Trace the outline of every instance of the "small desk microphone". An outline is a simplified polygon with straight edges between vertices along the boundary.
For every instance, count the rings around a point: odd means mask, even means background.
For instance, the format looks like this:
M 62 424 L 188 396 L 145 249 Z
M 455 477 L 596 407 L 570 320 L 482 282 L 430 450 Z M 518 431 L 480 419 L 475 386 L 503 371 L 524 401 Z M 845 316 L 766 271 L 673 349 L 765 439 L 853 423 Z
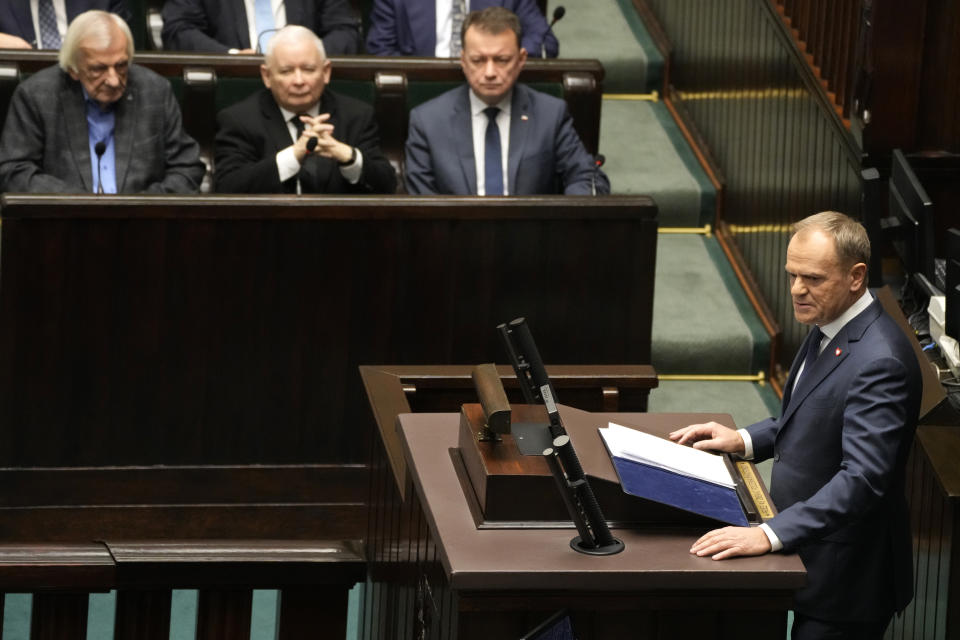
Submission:
M 545 45 L 545 37 L 552 32 L 553 27 L 558 21 L 564 17 L 565 13 L 565 7 L 561 5 L 556 7 L 553 13 L 551 22 L 548 24 L 548 28 L 544 34 L 544 39 L 541 44 L 541 58 L 545 58 L 547 57 Z
M 597 196 L 596 186 L 597 180 L 597 175 L 600 169 L 605 163 L 605 156 L 602 154 L 597 154 L 594 158 L 594 165 L 591 183 L 591 195 Z
M 106 150 L 106 144 L 102 141 L 98 141 L 95 145 L 94 150 L 97 157 L 97 177 L 98 183 L 97 194 L 104 194 L 101 175 L 101 164 L 102 158 Z

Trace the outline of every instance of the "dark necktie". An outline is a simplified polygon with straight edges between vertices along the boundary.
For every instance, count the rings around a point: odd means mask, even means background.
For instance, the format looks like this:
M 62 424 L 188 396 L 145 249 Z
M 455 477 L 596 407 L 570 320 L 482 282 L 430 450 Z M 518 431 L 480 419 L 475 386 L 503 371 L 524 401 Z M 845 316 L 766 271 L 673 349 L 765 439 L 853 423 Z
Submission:
M 303 165 L 301 165 L 301 172 L 296 176 L 288 180 L 284 183 L 284 188 L 287 193 L 297 193 L 297 185 L 300 181 L 301 191 L 307 190 L 303 184 L 301 178 L 307 173 L 303 171 Z M 288 120 L 296 128 L 296 136 L 295 143 L 302 135 L 305 129 L 305 124 L 300 120 L 301 114 L 296 114 Z
M 823 334 L 819 328 L 815 325 L 811 330 L 809 339 L 805 355 L 803 367 L 800 378 L 806 377 L 812 369 L 819 355 L 819 348 L 823 338 Z M 794 390 L 799 383 L 799 378 L 795 383 Z
M 497 107 L 488 107 L 484 111 L 488 118 L 488 122 L 485 137 L 485 195 L 504 195 L 500 133 L 496 122 L 496 118 L 501 109 Z
M 48 49 L 59 49 L 61 45 L 61 40 L 57 24 L 57 20 L 52 0 L 39 0 L 38 7 L 38 20 L 40 28 L 41 44 L 39 48 Z

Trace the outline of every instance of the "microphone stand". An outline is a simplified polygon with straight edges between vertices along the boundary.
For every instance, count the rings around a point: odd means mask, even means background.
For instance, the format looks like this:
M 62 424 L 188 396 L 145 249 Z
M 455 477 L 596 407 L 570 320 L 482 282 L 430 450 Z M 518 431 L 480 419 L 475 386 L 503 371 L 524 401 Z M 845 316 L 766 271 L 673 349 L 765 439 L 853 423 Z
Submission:
M 94 149 L 97 159 L 97 179 L 98 185 L 96 193 L 99 195 L 104 193 L 102 182 L 102 177 L 101 168 L 102 158 L 106 150 L 106 146 L 105 142 L 101 140 L 96 143 Z
M 555 8 L 551 21 L 548 25 L 548 28 L 544 34 L 544 38 L 541 43 L 541 58 L 547 58 L 545 43 L 546 36 L 552 33 L 553 26 L 565 15 L 565 7 L 561 5 Z M 555 38 L 556 34 L 554 34 Z

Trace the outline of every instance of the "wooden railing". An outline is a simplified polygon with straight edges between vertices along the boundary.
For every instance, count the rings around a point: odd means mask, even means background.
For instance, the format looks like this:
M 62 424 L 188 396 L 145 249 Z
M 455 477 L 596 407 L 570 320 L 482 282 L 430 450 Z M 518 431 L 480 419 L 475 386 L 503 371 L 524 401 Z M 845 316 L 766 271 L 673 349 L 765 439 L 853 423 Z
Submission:
M 174 589 L 198 589 L 196 620 L 183 621 L 194 626 L 196 640 L 230 639 L 242 640 L 250 636 L 253 589 L 279 589 L 279 602 L 276 608 L 277 640 L 292 640 L 310 637 L 345 638 L 349 589 L 365 579 L 366 565 L 362 545 L 349 541 L 291 541 L 263 540 L 254 542 L 170 540 L 60 544 L 0 545 L 0 593 L 32 593 L 31 638 L 68 639 L 87 637 L 89 593 L 116 591 L 112 637 L 145 640 L 166 640 L 170 637 L 172 593 Z
M 843 117 L 849 118 L 851 112 L 852 94 L 855 70 L 854 60 L 857 46 L 861 11 L 861 0 L 773 0 L 815 72 L 819 75 L 825 87 L 834 99 Z

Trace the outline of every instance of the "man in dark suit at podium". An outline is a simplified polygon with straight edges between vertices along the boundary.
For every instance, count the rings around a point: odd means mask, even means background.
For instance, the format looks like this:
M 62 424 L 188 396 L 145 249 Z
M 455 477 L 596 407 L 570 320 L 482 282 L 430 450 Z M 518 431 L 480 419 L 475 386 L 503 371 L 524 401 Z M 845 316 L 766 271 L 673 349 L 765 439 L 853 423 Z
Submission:
M 521 28 L 516 15 L 501 6 L 468 14 L 463 27 L 461 63 L 467 84 L 447 92 L 411 110 L 408 138 L 405 149 L 407 191 L 419 195 L 517 195 L 610 193 L 609 182 L 582 144 L 563 101 L 516 82 L 527 58 L 527 51 L 520 46 Z
M 709 532 L 695 542 L 690 552 L 718 559 L 781 550 L 799 553 L 808 571 L 808 584 L 796 593 L 793 639 L 848 638 L 881 638 L 894 612 L 903 609 L 912 597 L 911 537 L 904 485 L 906 459 L 915 432 L 922 389 L 919 364 L 906 336 L 866 289 L 866 271 L 871 249 L 863 226 L 842 214 L 826 211 L 796 223 L 787 251 L 786 267 L 796 320 L 813 326 L 793 364 L 785 387 L 781 415 L 735 431 L 715 423 L 692 425 L 671 434 L 671 439 L 703 449 L 737 453 L 756 460 L 774 458 L 771 495 L 780 514 L 757 528 L 729 527 Z
M 326 58 L 321 40 L 305 27 L 290 25 L 279 31 L 269 45 L 261 71 L 265 89 L 220 112 L 215 143 L 215 182 L 217 191 L 232 193 L 391 193 L 395 191 L 396 180 L 394 168 L 379 149 L 379 138 L 373 109 L 365 103 L 327 90 L 332 63 Z

